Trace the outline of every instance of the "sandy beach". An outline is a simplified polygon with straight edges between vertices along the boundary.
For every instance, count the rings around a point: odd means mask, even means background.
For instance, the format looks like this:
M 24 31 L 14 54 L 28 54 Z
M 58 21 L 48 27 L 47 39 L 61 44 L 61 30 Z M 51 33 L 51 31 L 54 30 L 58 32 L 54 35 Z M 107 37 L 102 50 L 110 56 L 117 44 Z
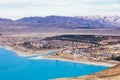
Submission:
M 104 66 L 111 67 L 115 66 L 117 64 L 113 64 L 102 62 L 91 62 L 87 61 L 89 62 L 80 61 L 72 60 L 64 59 L 60 58 L 62 59 L 58 58 L 49 58 L 41 56 L 38 55 L 40 54 L 37 54 L 26 52 L 19 51 L 14 49 L 14 48 L 7 46 L 0 46 L 0 48 L 3 48 L 14 51 L 18 56 L 25 57 L 35 56 L 37 57 L 28 58 L 31 59 L 35 60 L 38 59 L 43 59 L 52 60 L 56 60 L 68 62 L 80 63 L 92 65 Z M 48 53 L 47 51 L 46 53 Z M 43 52 L 43 54 L 44 54 L 44 53 Z
M 0 48 L 5 48 L 5 49 L 14 51 L 18 56 L 24 57 L 36 55 L 34 53 L 24 52 L 16 50 L 13 48 L 9 46 L 0 46 Z
M 37 53 L 32 53 L 28 51 L 27 52 L 21 51 L 17 49 L 17 50 L 12 47 L 8 46 L 0 46 L 0 48 L 5 48 L 5 49 L 14 51 L 18 56 L 24 57 L 33 56 L 37 56 L 38 55 L 39 56 L 41 54 L 45 54 L 49 52 L 53 52 L 52 51 L 46 50 L 47 51 L 42 51 L 36 54 Z M 55 49 L 54 51 L 56 51 Z
M 101 62 L 85 62 L 72 60 L 65 59 L 55 58 L 47 58 L 40 56 L 32 58 L 29 59 L 43 59 L 52 60 L 56 60 L 68 62 L 80 63 L 92 65 L 104 66 L 111 67 L 115 66 L 117 64 L 112 64 Z

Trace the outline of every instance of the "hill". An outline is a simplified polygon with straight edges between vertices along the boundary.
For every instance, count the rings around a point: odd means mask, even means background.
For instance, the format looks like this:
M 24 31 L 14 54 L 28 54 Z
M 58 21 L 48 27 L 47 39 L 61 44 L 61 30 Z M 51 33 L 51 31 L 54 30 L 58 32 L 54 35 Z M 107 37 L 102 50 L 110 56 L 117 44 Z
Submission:
M 86 29 L 101 28 L 120 28 L 120 16 L 85 16 L 73 17 L 57 16 L 47 16 L 45 17 L 26 17 L 16 20 L 4 19 L 0 18 L 0 26 L 19 26 L 24 27 L 22 26 L 27 27 L 32 27 L 36 28 L 45 27 L 49 28 L 47 27 L 54 28 L 62 28 L 77 29 L 84 29 L 82 28 Z

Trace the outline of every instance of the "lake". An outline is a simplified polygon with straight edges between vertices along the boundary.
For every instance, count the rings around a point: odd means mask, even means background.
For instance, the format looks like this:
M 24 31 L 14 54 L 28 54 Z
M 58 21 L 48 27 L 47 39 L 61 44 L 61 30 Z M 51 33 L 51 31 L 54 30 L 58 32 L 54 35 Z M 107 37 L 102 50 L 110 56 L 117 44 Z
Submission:
M 56 60 L 45 60 L 47 59 L 34 60 L 23 57 L 18 56 L 14 51 L 5 49 L 4 48 L 0 48 L 0 80 L 47 80 L 57 78 L 71 77 L 87 75 L 92 73 L 102 71 L 100 70 L 105 70 L 109 67 L 103 66 L 99 66 L 86 64 L 80 63 L 69 62 Z

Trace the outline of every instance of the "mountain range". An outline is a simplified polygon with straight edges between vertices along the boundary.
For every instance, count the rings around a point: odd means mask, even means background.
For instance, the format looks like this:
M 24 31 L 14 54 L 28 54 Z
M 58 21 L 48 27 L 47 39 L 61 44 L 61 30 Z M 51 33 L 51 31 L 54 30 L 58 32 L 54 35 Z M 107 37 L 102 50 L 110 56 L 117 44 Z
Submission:
M 38 17 L 25 17 L 20 19 L 14 20 L 2 18 L 0 18 L 0 28 L 1 26 L 3 27 L 7 26 L 8 27 L 12 27 L 10 26 L 15 27 L 13 26 L 17 27 L 19 26 L 20 27 L 27 27 L 42 28 L 40 27 L 45 28 L 43 27 L 48 28 L 66 28 L 79 29 L 83 28 L 86 29 L 101 28 L 120 28 L 120 16 L 101 16 L 95 15 L 97 16 L 77 16 L 73 17 L 59 16 L 54 16 Z

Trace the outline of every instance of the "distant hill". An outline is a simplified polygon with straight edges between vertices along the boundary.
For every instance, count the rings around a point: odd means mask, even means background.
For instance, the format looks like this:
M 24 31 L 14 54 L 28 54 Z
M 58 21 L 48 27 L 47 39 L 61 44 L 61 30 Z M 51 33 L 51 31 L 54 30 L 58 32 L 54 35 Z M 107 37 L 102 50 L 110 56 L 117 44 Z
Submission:
M 45 28 L 43 27 L 56 28 L 66 28 L 79 29 L 83 28 L 87 29 L 96 28 L 120 28 L 120 16 L 83 16 L 73 17 L 57 16 L 48 16 L 44 17 L 26 17 L 16 20 L 4 19 L 0 18 L 0 26 L 14 26 L 18 27 L 16 26 L 27 27 L 41 27 Z

